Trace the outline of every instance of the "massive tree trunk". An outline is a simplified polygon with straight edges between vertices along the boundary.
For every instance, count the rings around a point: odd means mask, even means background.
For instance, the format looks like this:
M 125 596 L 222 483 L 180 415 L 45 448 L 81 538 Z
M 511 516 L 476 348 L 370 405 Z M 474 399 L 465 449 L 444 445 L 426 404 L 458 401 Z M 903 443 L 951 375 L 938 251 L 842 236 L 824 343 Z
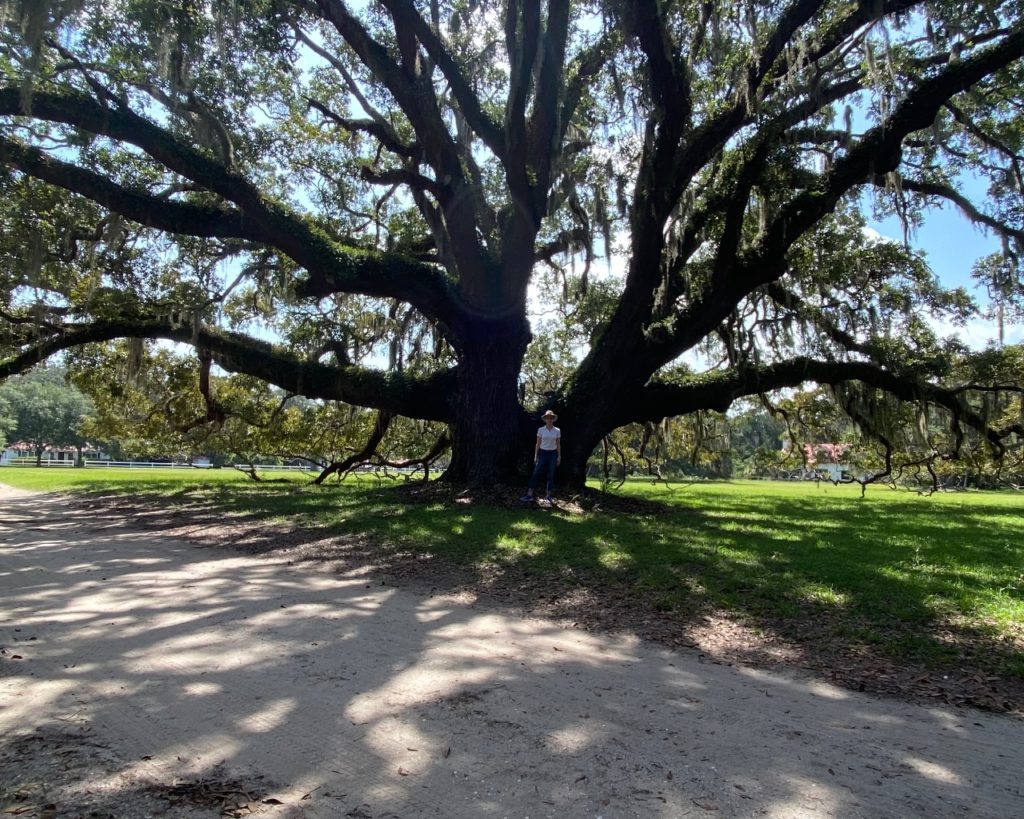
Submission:
M 643 325 L 642 315 L 635 315 L 625 322 L 618 322 L 617 330 L 606 330 L 576 371 L 564 394 L 565 415 L 559 419 L 564 424 L 562 454 L 561 480 L 567 488 L 582 489 L 585 483 L 588 458 L 605 436 L 632 419 L 632 404 L 643 394 L 649 371 L 644 362 L 644 338 L 640 329 Z M 624 303 L 622 310 L 638 307 L 635 300 L 630 304 Z M 617 362 L 613 367 L 603 362 Z
M 451 463 L 444 476 L 446 480 L 477 487 L 498 484 L 516 483 L 522 479 L 528 453 L 524 441 L 532 448 L 531 425 L 521 406 L 518 393 L 518 379 L 530 332 L 525 319 L 475 320 L 465 330 L 457 377 L 457 392 L 453 401 L 453 446 Z

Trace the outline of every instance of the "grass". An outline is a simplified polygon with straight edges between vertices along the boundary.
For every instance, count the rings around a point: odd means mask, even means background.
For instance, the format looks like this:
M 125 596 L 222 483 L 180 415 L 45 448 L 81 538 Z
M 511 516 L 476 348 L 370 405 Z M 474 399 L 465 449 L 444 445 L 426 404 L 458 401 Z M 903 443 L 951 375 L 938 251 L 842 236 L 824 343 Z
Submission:
M 738 482 L 664 486 L 637 481 L 626 484 L 620 494 L 665 503 L 667 514 L 588 513 L 583 515 L 529 508 L 400 503 L 371 477 L 320 488 L 295 475 L 284 482 L 257 484 L 229 470 L 92 470 L 8 468 L 0 470 L 0 483 L 47 491 L 95 491 L 148 495 L 166 502 L 205 502 L 228 511 L 371 535 L 378 543 L 441 555 L 459 564 L 514 564 L 531 574 L 550 575 L 580 572 L 629 586 L 658 611 L 681 613 L 724 608 L 757 623 L 813 622 L 827 627 L 829 637 L 871 646 L 887 655 L 939 668 L 957 662 L 958 646 L 973 642 L 1000 673 L 1024 679 L 1024 496 L 1008 493 L 950 493 L 927 496 L 875 486 L 861 499 L 858 487 L 805 483 Z

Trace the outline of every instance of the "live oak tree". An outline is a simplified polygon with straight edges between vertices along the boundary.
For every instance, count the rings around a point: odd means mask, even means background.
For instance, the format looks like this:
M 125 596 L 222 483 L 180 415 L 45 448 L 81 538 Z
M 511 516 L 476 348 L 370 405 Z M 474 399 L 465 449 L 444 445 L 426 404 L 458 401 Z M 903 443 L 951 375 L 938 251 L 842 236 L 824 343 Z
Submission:
M 869 238 L 862 208 L 898 214 L 910 231 L 928 209 L 946 202 L 1005 241 L 998 265 L 1000 297 L 1011 303 L 1021 295 L 1023 21 L 1017 3 L 875 0 L 553 2 L 269 0 L 0 0 L 0 221 L 0 273 L 4 292 L 1 379 L 61 351 L 123 339 L 165 339 L 192 346 L 202 361 L 300 395 L 446 425 L 452 441 L 449 480 L 479 484 L 518 479 L 529 459 L 539 410 L 554 407 L 565 430 L 562 480 L 580 485 L 589 453 L 616 427 L 729 407 L 733 401 L 812 383 L 833 388 L 837 402 L 865 429 L 885 440 L 899 405 L 942 415 L 951 455 L 969 430 L 998 455 L 1020 443 L 1021 414 L 986 412 L 987 395 L 1020 407 L 1021 373 L 989 368 L 1002 381 L 979 381 L 971 353 L 935 333 L 935 316 L 961 321 L 977 309 L 962 291 L 944 291 L 910 248 Z M 544 292 L 560 324 L 531 347 Z M 987 189 L 972 201 L 960 188 L 965 178 Z
M 6 408 L 10 415 L 9 420 L 0 416 L 0 433 L 9 431 L 12 441 L 31 445 L 38 466 L 47 447 L 74 447 L 78 452 L 78 461 L 87 442 L 82 432 L 83 421 L 92 408 L 89 398 L 65 380 L 65 372 L 59 368 L 38 369 L 31 373 L 0 384 L 0 409 Z

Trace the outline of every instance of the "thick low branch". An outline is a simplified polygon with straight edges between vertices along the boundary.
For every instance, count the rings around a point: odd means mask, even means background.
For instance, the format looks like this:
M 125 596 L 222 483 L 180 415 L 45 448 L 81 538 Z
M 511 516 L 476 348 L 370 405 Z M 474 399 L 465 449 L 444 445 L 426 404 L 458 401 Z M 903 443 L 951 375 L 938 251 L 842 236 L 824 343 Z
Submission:
M 272 345 L 242 334 L 194 326 L 190 322 L 149 318 L 128 318 L 117 321 L 100 321 L 68 328 L 60 335 L 51 336 L 28 347 L 19 354 L 0 362 L 0 381 L 27 370 L 58 352 L 85 344 L 124 338 L 166 339 L 190 345 L 208 352 L 213 362 L 226 370 L 250 375 L 292 393 L 318 399 L 341 401 L 353 405 L 386 410 L 412 418 L 450 422 L 453 416 L 447 399 L 454 393 L 454 372 L 446 371 L 424 378 L 416 378 L 400 373 L 384 373 L 353 365 L 328 365 L 298 357 L 284 347 Z
M 362 448 L 341 461 L 334 461 L 324 468 L 313 482 L 314 485 L 321 485 L 331 474 L 346 473 L 354 467 L 366 461 L 375 454 L 393 419 L 393 414 L 385 411 L 379 411 L 373 430 Z
M 798 357 L 791 360 L 762 367 L 747 367 L 701 378 L 693 383 L 671 384 L 651 384 L 638 392 L 616 425 L 639 421 L 658 421 L 666 417 L 685 414 L 700 410 L 726 411 L 736 399 L 780 389 L 795 387 L 808 382 L 830 385 L 859 382 L 884 391 L 898 399 L 908 402 L 925 402 L 948 410 L 955 419 L 982 433 L 995 449 L 1002 451 L 1001 439 L 1006 432 L 992 428 L 981 415 L 969 406 L 960 391 L 892 373 L 872 363 L 827 361 Z
M 394 461 L 385 459 L 373 462 L 377 466 L 396 469 L 407 469 L 416 467 L 423 470 L 423 480 L 428 480 L 430 467 L 442 454 L 451 448 L 452 442 L 447 432 L 443 432 L 423 456 Z
M 59 93 L 37 91 L 33 94 L 29 111 L 23 108 L 21 89 L 16 87 L 0 88 L 0 116 L 22 116 L 62 123 L 138 147 L 169 169 L 232 202 L 254 219 L 259 219 L 267 230 L 288 215 L 270 203 L 251 182 L 201 151 L 186 144 L 166 130 L 125 107 L 109 108 L 88 95 L 69 90 Z M 277 225 L 289 229 L 293 225 Z

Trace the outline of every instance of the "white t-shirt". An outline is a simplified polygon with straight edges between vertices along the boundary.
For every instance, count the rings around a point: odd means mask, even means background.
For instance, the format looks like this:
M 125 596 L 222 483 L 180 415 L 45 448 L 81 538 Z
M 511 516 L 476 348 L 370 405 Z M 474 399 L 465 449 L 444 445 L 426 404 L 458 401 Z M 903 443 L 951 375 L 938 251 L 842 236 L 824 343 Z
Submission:
M 549 430 L 546 425 L 540 428 L 537 434 L 540 439 L 540 449 L 546 451 L 553 451 L 557 450 L 557 441 L 560 439 L 561 433 L 559 428 L 553 427 Z

